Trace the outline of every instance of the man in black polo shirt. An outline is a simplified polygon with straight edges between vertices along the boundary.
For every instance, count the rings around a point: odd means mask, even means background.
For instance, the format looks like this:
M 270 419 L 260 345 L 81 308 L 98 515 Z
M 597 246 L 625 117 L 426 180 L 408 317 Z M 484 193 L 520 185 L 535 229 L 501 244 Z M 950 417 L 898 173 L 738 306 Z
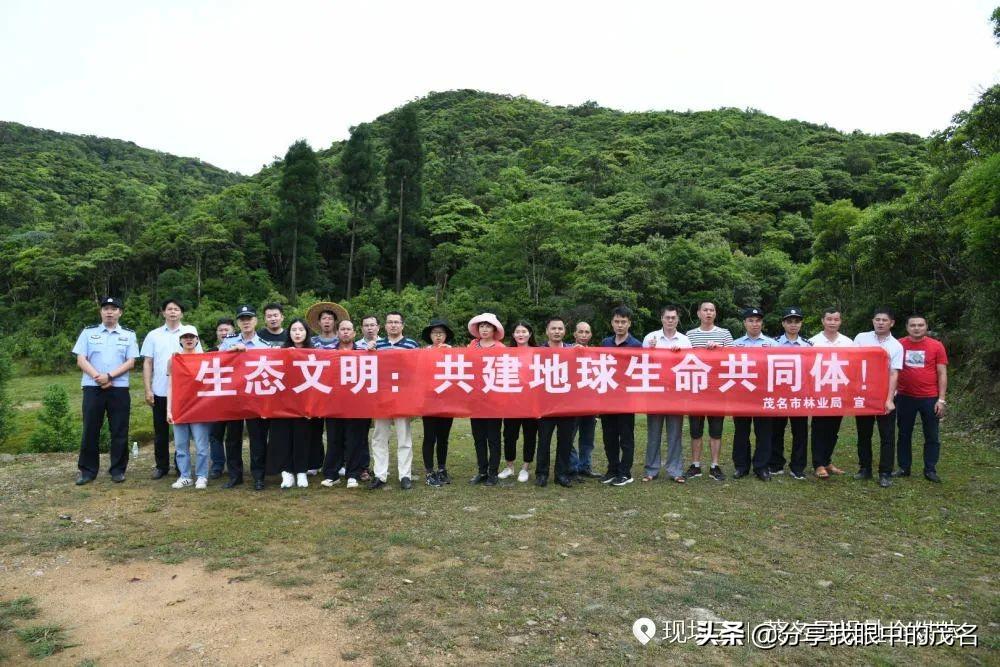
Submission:
M 635 414 L 611 414 L 601 415 L 602 434 L 608 463 L 607 473 L 601 478 L 601 483 L 619 486 L 624 486 L 632 481 L 631 471 L 634 455 L 634 436 Z M 601 347 L 642 348 L 642 342 L 630 334 L 633 313 L 627 306 L 623 305 L 613 309 L 611 323 L 614 334 L 602 340 Z

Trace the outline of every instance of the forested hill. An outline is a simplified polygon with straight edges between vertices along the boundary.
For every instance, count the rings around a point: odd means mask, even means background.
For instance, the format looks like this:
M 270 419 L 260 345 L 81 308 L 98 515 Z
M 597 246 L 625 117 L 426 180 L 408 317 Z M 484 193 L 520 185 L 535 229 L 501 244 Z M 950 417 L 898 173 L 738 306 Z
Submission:
M 924 226 L 944 224 L 921 213 L 919 225 L 901 222 L 927 187 L 943 198 L 967 159 L 946 134 L 929 140 L 905 132 L 885 135 L 845 134 L 822 125 L 777 119 L 755 110 L 623 113 L 590 103 L 558 108 L 523 98 L 463 90 L 427 95 L 359 127 L 353 135 L 372 157 L 359 176 L 357 160 L 346 175 L 367 182 L 365 196 L 348 192 L 342 161 L 348 142 L 319 149 L 320 201 L 314 225 L 299 231 L 296 267 L 300 303 L 322 295 L 345 301 L 356 311 L 402 306 L 413 330 L 435 313 L 460 321 L 478 310 L 491 309 L 506 321 L 521 316 L 537 321 L 549 312 L 594 319 L 603 332 L 609 308 L 623 302 L 638 308 L 640 331 L 657 325 L 656 308 L 664 302 L 679 301 L 690 325 L 699 299 L 714 298 L 731 324 L 738 307 L 753 303 L 771 312 L 794 301 L 814 313 L 833 302 L 844 305 L 854 326 L 865 322 L 870 306 L 883 301 L 903 310 L 918 308 L 958 320 L 933 287 L 951 284 L 962 271 L 960 247 L 926 247 Z M 93 319 L 93 298 L 109 290 L 126 296 L 126 321 L 141 329 L 154 321 L 153 303 L 170 294 L 194 305 L 189 318 L 202 325 L 239 303 L 289 297 L 291 250 L 277 191 L 284 164 L 279 161 L 246 180 L 193 160 L 147 151 L 125 142 L 64 135 L 3 123 L 0 127 L 0 228 L 4 261 L 0 267 L 0 319 L 21 353 L 39 359 L 53 335 L 72 337 L 81 322 Z M 389 151 L 403 130 L 422 152 L 416 203 L 403 215 L 402 295 L 394 295 L 398 195 L 385 176 Z M 897 290 L 892 281 L 913 264 L 910 244 L 925 256 L 948 263 L 920 290 Z M 897 255 L 876 277 L 866 251 L 889 249 Z M 355 252 L 350 253 L 352 225 L 356 229 Z M 894 231 L 883 239 L 875 228 Z

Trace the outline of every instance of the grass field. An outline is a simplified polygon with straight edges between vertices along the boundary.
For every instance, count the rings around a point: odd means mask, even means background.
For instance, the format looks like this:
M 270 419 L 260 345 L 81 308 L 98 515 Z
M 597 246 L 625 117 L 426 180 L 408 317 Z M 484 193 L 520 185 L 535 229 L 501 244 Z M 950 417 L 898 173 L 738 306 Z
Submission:
M 946 483 L 934 486 L 916 475 L 886 490 L 848 478 L 798 482 L 785 476 L 767 484 L 751 479 L 718 483 L 704 477 L 683 485 L 660 481 L 614 489 L 592 481 L 571 489 L 517 484 L 501 488 L 469 487 L 475 461 L 467 420 L 456 420 L 448 466 L 457 482 L 441 490 L 418 485 L 410 492 L 311 488 L 281 492 L 273 482 L 263 494 L 246 489 L 172 490 L 167 483 L 147 480 L 151 451 L 146 446 L 124 485 L 112 485 L 104 474 L 90 487 L 74 487 L 75 457 L 70 454 L 24 455 L 0 464 L 0 555 L 5 559 L 86 549 L 112 564 L 142 560 L 238 571 L 242 577 L 292 591 L 321 611 L 335 608 L 364 640 L 334 649 L 339 658 L 384 664 L 494 662 L 521 664 L 715 664 L 740 663 L 855 664 L 996 664 L 1000 636 L 997 592 L 998 552 L 996 495 L 1000 488 L 997 445 L 981 434 L 944 430 L 940 474 Z M 979 648 L 800 647 L 765 651 L 748 647 L 708 647 L 653 641 L 644 647 L 632 635 L 632 621 L 641 616 L 662 620 L 705 618 L 707 613 L 729 621 L 856 619 L 951 621 L 978 624 Z M 834 461 L 852 473 L 856 467 L 853 426 L 846 420 Z M 52 378 L 17 380 L 17 397 L 30 402 Z M 636 476 L 640 473 L 645 440 L 645 421 L 637 422 Z M 149 411 L 135 396 L 133 425 L 149 424 Z M 722 467 L 731 475 L 731 434 L 726 431 Z M 69 513 L 95 518 L 92 524 L 58 519 Z M 595 463 L 603 460 L 599 428 Z M 67 641 L 87 646 L 71 629 Z

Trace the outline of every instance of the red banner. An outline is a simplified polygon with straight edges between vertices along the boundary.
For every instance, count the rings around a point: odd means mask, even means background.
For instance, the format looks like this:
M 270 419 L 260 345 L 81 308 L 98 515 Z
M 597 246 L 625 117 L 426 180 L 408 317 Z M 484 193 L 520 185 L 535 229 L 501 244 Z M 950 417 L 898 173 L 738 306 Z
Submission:
M 882 348 L 730 348 L 682 350 L 623 348 L 502 348 L 486 350 L 458 348 L 370 351 L 345 351 L 277 348 L 206 354 L 175 354 L 172 364 L 172 417 L 177 424 L 261 417 L 386 417 L 427 415 L 461 417 L 536 417 L 624 413 L 769 416 L 882 415 L 888 388 L 888 359 Z

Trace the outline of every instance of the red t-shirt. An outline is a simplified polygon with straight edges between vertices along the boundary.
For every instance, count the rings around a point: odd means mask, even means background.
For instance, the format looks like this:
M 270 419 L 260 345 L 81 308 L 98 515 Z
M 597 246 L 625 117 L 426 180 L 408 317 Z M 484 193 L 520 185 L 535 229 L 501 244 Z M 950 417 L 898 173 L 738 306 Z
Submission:
M 924 398 L 935 397 L 939 395 L 939 389 L 937 379 L 937 365 L 948 365 L 946 350 L 940 341 L 926 336 L 918 342 L 914 342 L 908 336 L 898 340 L 904 349 L 903 368 L 899 372 L 897 389 L 898 393 L 913 397 Z

